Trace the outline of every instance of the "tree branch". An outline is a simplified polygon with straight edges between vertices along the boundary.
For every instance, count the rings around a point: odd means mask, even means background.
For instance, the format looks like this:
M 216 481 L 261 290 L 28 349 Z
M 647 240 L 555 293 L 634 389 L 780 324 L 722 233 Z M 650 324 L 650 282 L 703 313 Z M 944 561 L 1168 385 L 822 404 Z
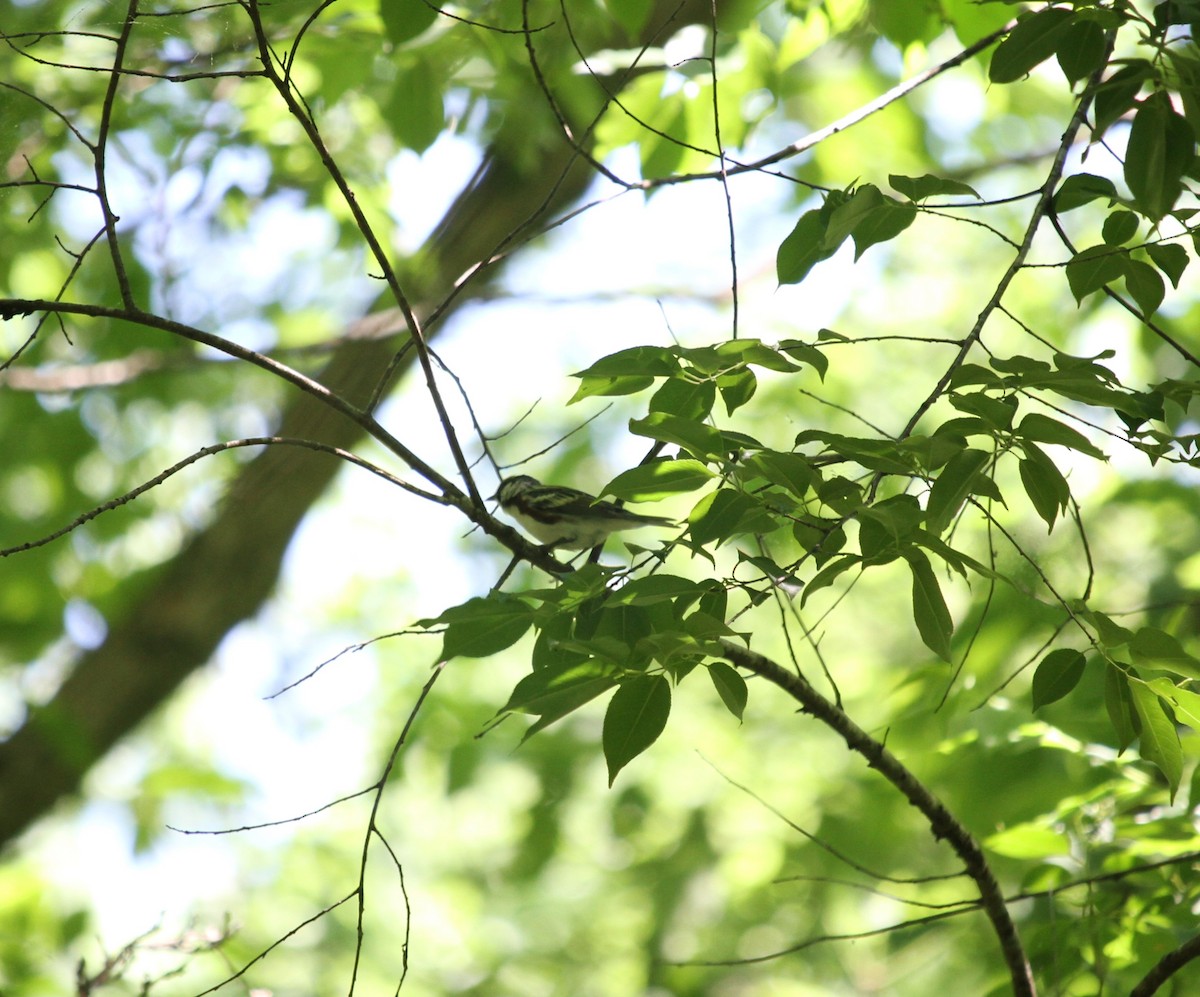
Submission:
M 964 863 L 966 873 L 977 885 L 982 906 L 996 933 L 1005 962 L 1009 969 L 1015 997 L 1034 997 L 1036 990 L 1029 964 L 999 885 L 978 843 L 970 833 L 923 783 L 878 741 L 865 732 L 842 710 L 820 693 L 798 673 L 789 671 L 765 656 L 723 639 L 720 644 L 724 655 L 730 662 L 771 682 L 789 694 L 810 714 L 840 735 L 850 749 L 864 757 L 870 767 L 880 772 L 926 819 L 936 839 L 947 841 Z
M 1200 934 L 1193 937 L 1163 957 L 1142 979 L 1132 990 L 1130 997 L 1150 997 L 1173 975 L 1187 964 L 1200 956 Z

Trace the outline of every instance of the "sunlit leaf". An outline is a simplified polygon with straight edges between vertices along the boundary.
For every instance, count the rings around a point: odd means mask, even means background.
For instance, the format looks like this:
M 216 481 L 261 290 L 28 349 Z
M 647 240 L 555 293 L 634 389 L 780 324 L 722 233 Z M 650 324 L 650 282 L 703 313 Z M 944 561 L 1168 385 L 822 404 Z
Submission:
M 1158 695 L 1141 682 L 1130 683 L 1133 705 L 1140 721 L 1139 746 L 1142 757 L 1154 764 L 1167 780 L 1172 798 L 1177 791 L 1182 773 L 1182 748 L 1177 730 L 1165 711 Z
M 652 501 L 698 490 L 713 480 L 715 476 L 702 462 L 691 459 L 653 461 L 625 471 L 615 477 L 601 491 L 601 495 L 611 495 L 624 500 L 635 502 Z
M 1135 662 L 1143 667 L 1167 670 L 1190 679 L 1200 679 L 1200 661 L 1186 651 L 1177 638 L 1155 627 L 1143 627 L 1136 632 L 1129 643 L 1129 651 Z
M 929 174 L 918 177 L 910 177 L 892 173 L 889 177 L 889 183 L 895 190 L 914 202 L 920 202 L 932 196 L 945 195 L 974 197 L 977 201 L 981 197 L 976 190 L 962 181 L 942 178 Z

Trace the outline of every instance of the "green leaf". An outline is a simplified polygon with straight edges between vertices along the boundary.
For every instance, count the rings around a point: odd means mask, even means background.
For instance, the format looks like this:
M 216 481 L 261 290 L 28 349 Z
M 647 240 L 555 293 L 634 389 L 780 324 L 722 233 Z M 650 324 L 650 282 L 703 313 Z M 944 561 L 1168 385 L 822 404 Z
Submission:
M 803 341 L 789 339 L 780 341 L 778 345 L 778 350 L 800 363 L 808 365 L 817 371 L 819 377 L 823 380 L 828 369 L 829 363 L 828 359 L 822 351 L 816 347 Z
M 577 378 L 605 378 L 629 376 L 649 377 L 670 376 L 679 372 L 681 368 L 673 349 L 668 347 L 637 346 L 622 350 L 604 357 L 584 370 L 570 375 Z
M 435 620 L 422 621 L 422 625 L 445 625 L 441 660 L 445 661 L 455 657 L 484 657 L 509 647 L 522 637 L 533 623 L 535 610 L 522 600 L 502 593 L 485 597 L 475 597 L 458 606 L 447 609 Z
M 1081 608 L 1077 614 L 1092 624 L 1096 631 L 1097 639 L 1107 648 L 1111 649 L 1125 646 L 1133 638 L 1133 631 L 1121 626 L 1113 621 L 1108 615 L 1098 611 Z
M 399 74 L 383 111 L 398 141 L 419 154 L 426 151 L 438 137 L 446 123 L 442 94 L 437 87 L 427 85 L 433 71 L 424 59 L 416 61 Z
M 1145 247 L 1147 253 L 1153 262 L 1170 280 L 1173 287 L 1178 288 L 1180 279 L 1190 260 L 1187 250 L 1180 244 L 1150 244 Z
M 681 95 L 677 93 L 667 98 L 661 105 L 662 118 L 655 121 L 655 131 L 647 133 L 639 144 L 641 175 L 646 179 L 671 176 L 679 166 L 687 151 L 684 144 L 688 130 L 687 108 Z
M 1109 246 L 1119 246 L 1129 241 L 1136 235 L 1139 225 L 1139 216 L 1131 211 L 1120 209 L 1111 212 L 1104 221 L 1102 232 L 1102 237 L 1105 244 Z
M 930 532 L 940 536 L 947 529 L 965 500 L 974 490 L 983 470 L 991 459 L 989 454 L 980 450 L 968 448 L 960 451 L 948 461 L 932 485 L 926 507 L 926 524 Z
M 715 475 L 700 461 L 685 458 L 673 460 L 656 460 L 620 473 L 603 488 L 600 495 L 612 495 L 623 500 L 635 502 L 652 501 L 683 493 L 691 492 L 702 488 L 714 479 Z
M 791 232 L 780 245 L 776 258 L 777 279 L 780 285 L 801 283 L 815 264 L 833 256 L 839 246 L 826 247 L 825 242 L 826 223 L 822 210 L 810 210 L 802 215 Z
M 1116 734 L 1119 753 L 1123 753 L 1138 733 L 1139 725 L 1138 715 L 1134 709 L 1130 687 L 1132 683 L 1130 675 L 1110 662 L 1107 667 L 1105 675 L 1105 703 L 1107 712 Z
M 1025 442 L 1022 447 L 1026 455 L 1019 463 L 1020 479 L 1025 490 L 1039 516 L 1052 528 L 1060 512 L 1065 509 L 1070 497 L 1069 486 L 1055 464 L 1033 443 Z
M 814 441 L 823 443 L 827 448 L 843 457 L 854 460 L 869 469 L 892 473 L 907 474 L 914 470 L 914 463 L 909 453 L 902 449 L 898 441 L 886 439 L 851 437 L 820 430 L 804 430 L 797 434 L 794 442 L 797 447 Z
M 1190 727 L 1195 731 L 1200 731 L 1200 695 L 1187 689 L 1177 686 L 1169 678 L 1161 677 L 1147 681 L 1147 685 L 1163 699 L 1172 705 L 1177 721 Z
M 937 177 L 931 174 L 926 174 L 920 177 L 910 177 L 891 173 L 889 183 L 895 190 L 915 203 L 936 195 L 963 195 L 981 199 L 979 193 L 969 185 L 960 181 Z
M 1035 711 L 1066 696 L 1078 683 L 1084 672 L 1086 658 L 1079 650 L 1061 648 L 1052 651 L 1045 655 L 1035 670 L 1032 683 L 1032 704 Z
M 705 583 L 678 576 L 659 574 L 634 579 L 613 593 L 608 600 L 608 605 L 647 605 L 659 602 L 672 601 L 681 596 L 699 598 L 706 590 Z
M 817 473 L 813 468 L 809 459 L 800 454 L 775 451 L 762 451 L 747 458 L 742 465 L 754 475 L 760 476 L 773 484 L 783 488 L 798 498 L 804 498 L 811 490 L 817 479 Z
M 1066 212 L 1101 198 L 1114 202 L 1117 197 L 1117 191 L 1112 181 L 1106 178 L 1086 173 L 1080 173 L 1065 177 L 1054 199 L 1055 207 L 1058 212 Z
M 1144 317 L 1148 318 L 1155 313 L 1165 297 L 1165 284 L 1159 273 L 1151 265 L 1137 259 L 1126 259 L 1124 263 L 1125 269 L 1125 285 L 1127 290 L 1142 311 Z
M 951 660 L 951 647 L 950 642 L 953 632 L 953 622 L 941 592 L 939 584 L 927 557 L 920 550 L 910 549 L 904 553 L 912 574 L 912 601 L 915 621 L 923 643 L 947 662 Z
M 1056 419 L 1040 413 L 1030 413 L 1021 420 L 1015 431 L 1016 435 L 1024 439 L 1042 443 L 1060 445 L 1101 460 L 1106 460 L 1106 455 L 1079 432 Z
M 606 5 L 619 25 L 623 28 L 630 39 L 637 38 L 652 12 L 652 7 L 642 0 L 605 0 Z
M 856 248 L 855 260 L 871 245 L 892 239 L 909 226 L 917 215 L 914 205 L 903 205 L 881 193 L 875 185 L 865 184 L 855 190 L 849 199 L 835 209 L 830 216 L 824 237 L 825 244 L 836 248 L 849 236 L 853 237 Z
M 1140 754 L 1160 770 L 1168 782 L 1172 800 L 1178 788 L 1182 772 L 1182 748 L 1177 730 L 1165 711 L 1160 697 L 1143 683 L 1134 681 L 1130 686 L 1134 709 L 1140 722 Z
M 1129 651 L 1135 662 L 1143 667 L 1166 670 L 1190 679 L 1200 679 L 1200 661 L 1186 651 L 1175 636 L 1153 627 L 1143 627 L 1135 633 L 1129 644 Z
M 724 541 L 736 534 L 770 532 L 779 525 L 767 511 L 760 500 L 746 493 L 732 489 L 723 488 L 707 496 L 698 503 L 688 518 L 690 538 L 697 544 L 706 544 L 713 541 Z
M 668 680 L 660 675 L 638 676 L 621 682 L 606 711 L 602 733 L 602 744 L 608 770 L 610 787 L 621 769 L 656 740 L 664 729 L 670 712 L 671 696 Z
M 593 661 L 572 663 L 559 668 L 552 667 L 540 669 L 522 678 L 514 688 L 501 712 L 519 712 L 557 719 L 568 714 L 615 685 L 615 679 L 605 673 L 600 665 Z
M 710 380 L 696 380 L 683 376 L 672 376 L 665 379 L 649 400 L 648 410 L 652 412 L 664 412 L 685 418 L 697 420 L 706 418 L 711 412 L 716 394 L 716 385 Z
M 831 584 L 834 580 L 848 569 L 861 565 L 861 558 L 856 555 L 848 554 L 831 561 L 810 579 L 804 590 L 801 599 L 801 608 L 805 605 L 810 596 Z
M 1107 284 L 1125 275 L 1126 251 L 1116 250 L 1108 246 L 1100 245 L 1087 248 L 1075 255 L 1066 267 L 1066 273 L 1072 293 L 1078 303 L 1086 296 L 1099 290 Z
M 989 68 L 989 80 L 994 83 L 1011 83 L 1023 77 L 1039 64 L 1052 56 L 1064 41 L 1075 19 L 1074 13 L 1064 8 L 1048 7 L 1022 17 L 1016 26 L 994 51 Z
M 1089 76 L 1103 65 L 1107 46 L 1105 31 L 1096 20 L 1081 18 L 1068 26 L 1056 49 L 1057 60 L 1065 76 L 1072 85 L 1079 80 Z
M 1124 116 L 1132 108 L 1144 82 L 1155 77 L 1157 71 L 1149 61 L 1139 59 L 1132 60 L 1114 73 L 1097 88 L 1094 107 L 1093 141 L 1098 141 L 1109 126 Z
M 748 690 L 745 680 L 733 667 L 722 661 L 715 661 L 708 664 L 710 678 L 724 705 L 741 722 L 748 699 Z
M 439 12 L 436 5 L 419 0 L 379 0 L 379 12 L 388 40 L 395 45 L 400 45 L 420 35 L 434 23 Z
M 757 377 L 750 369 L 742 368 L 735 371 L 721 375 L 717 378 L 716 387 L 720 393 L 729 415 L 750 401 L 757 389 L 758 383 Z
M 620 376 L 616 377 L 584 378 L 567 404 L 572 404 L 592 396 L 621 396 L 639 392 L 652 385 L 654 381 L 653 377 Z
M 634 419 L 629 422 L 630 431 L 635 434 L 678 445 L 699 457 L 723 454 L 726 448 L 720 433 L 704 423 L 660 412 L 650 412 L 645 419 Z
M 1072 850 L 1067 836 L 1048 828 L 1029 823 L 1024 823 L 1002 830 L 991 835 L 984 840 L 985 847 L 996 854 L 1015 859 L 1030 860 L 1069 855 Z
M 1125 179 L 1139 206 L 1151 220 L 1161 219 L 1174 205 L 1182 190 L 1182 179 L 1195 157 L 1195 137 L 1191 125 L 1173 109 L 1169 95 L 1159 91 L 1140 102 L 1130 130 L 1124 168 Z

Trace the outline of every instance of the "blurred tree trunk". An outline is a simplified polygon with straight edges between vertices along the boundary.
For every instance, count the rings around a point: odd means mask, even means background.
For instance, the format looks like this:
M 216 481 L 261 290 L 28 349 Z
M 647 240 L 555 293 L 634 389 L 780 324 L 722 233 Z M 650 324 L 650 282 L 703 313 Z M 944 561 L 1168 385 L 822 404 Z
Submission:
M 286 549 L 297 526 L 340 469 L 339 459 L 300 447 L 268 447 L 241 472 L 212 521 L 157 573 L 153 582 L 122 620 L 112 621 L 105 643 L 82 657 L 57 694 L 0 747 L 0 843 L 13 839 L 64 795 L 76 790 L 83 775 L 110 747 L 171 695 L 185 677 L 208 659 L 234 625 L 255 615 L 274 587 Z M 555 211 L 580 196 L 592 174 L 561 140 L 541 154 L 536 172 L 522 175 L 492 154 L 453 205 L 421 254 L 420 284 L 427 300 L 441 300 L 471 263 L 488 256 L 501 239 L 544 207 Z M 365 404 L 404 337 L 350 339 L 336 350 L 317 379 L 358 406 Z M 310 395 L 298 394 L 286 409 L 275 432 L 352 450 L 362 439 L 360 428 Z M 494 267 L 457 299 L 456 305 L 483 291 L 499 269 Z M 546 193 L 563 177 L 549 201 Z
M 13 839 L 64 796 L 76 791 L 85 773 L 104 753 L 166 699 L 193 670 L 206 663 L 226 634 L 238 623 L 255 615 L 275 585 L 284 553 L 297 526 L 340 469 L 340 461 L 328 455 L 294 447 L 269 447 L 242 471 L 210 524 L 157 572 L 155 579 L 122 620 L 112 621 L 104 644 L 83 656 L 50 703 L 36 710 L 0 749 L 0 845 Z M 480 167 L 409 268 L 408 281 L 416 301 L 441 301 L 464 273 L 529 223 L 537 224 L 582 196 L 593 171 L 560 134 L 500 134 Z M 350 339 L 336 350 L 317 380 L 357 405 L 365 404 L 404 337 Z M 275 432 L 352 450 L 363 435 L 358 427 L 310 395 L 294 397 Z M 684 24 L 708 21 L 712 7 L 698 0 L 682 3 L 659 0 L 639 44 L 658 44 Z M 483 292 L 499 272 L 499 263 L 469 284 L 453 308 Z M 595 39 L 598 48 L 618 43 L 616 39 Z M 620 85 L 611 77 L 604 84 L 611 93 Z M 574 135 L 587 135 L 586 123 Z

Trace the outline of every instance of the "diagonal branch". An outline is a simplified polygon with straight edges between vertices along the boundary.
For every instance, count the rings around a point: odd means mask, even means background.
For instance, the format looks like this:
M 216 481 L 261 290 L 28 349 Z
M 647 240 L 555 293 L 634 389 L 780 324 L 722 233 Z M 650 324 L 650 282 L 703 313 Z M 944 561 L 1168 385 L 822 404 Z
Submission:
M 1138 983 L 1131 992 L 1131 997 L 1151 997 L 1172 976 L 1186 965 L 1200 956 L 1200 935 L 1196 935 L 1165 955 Z
M 947 841 L 964 863 L 966 874 L 977 884 L 983 909 L 991 922 L 1012 980 L 1013 992 L 1016 997 L 1033 997 L 1036 993 L 1031 970 L 999 885 L 977 841 L 934 794 L 880 742 L 871 737 L 842 710 L 826 698 L 798 673 L 790 671 L 763 655 L 723 639 L 720 645 L 724 656 L 731 662 L 769 681 L 789 694 L 810 714 L 840 735 L 850 749 L 863 757 L 870 767 L 880 772 L 926 819 L 936 839 Z

